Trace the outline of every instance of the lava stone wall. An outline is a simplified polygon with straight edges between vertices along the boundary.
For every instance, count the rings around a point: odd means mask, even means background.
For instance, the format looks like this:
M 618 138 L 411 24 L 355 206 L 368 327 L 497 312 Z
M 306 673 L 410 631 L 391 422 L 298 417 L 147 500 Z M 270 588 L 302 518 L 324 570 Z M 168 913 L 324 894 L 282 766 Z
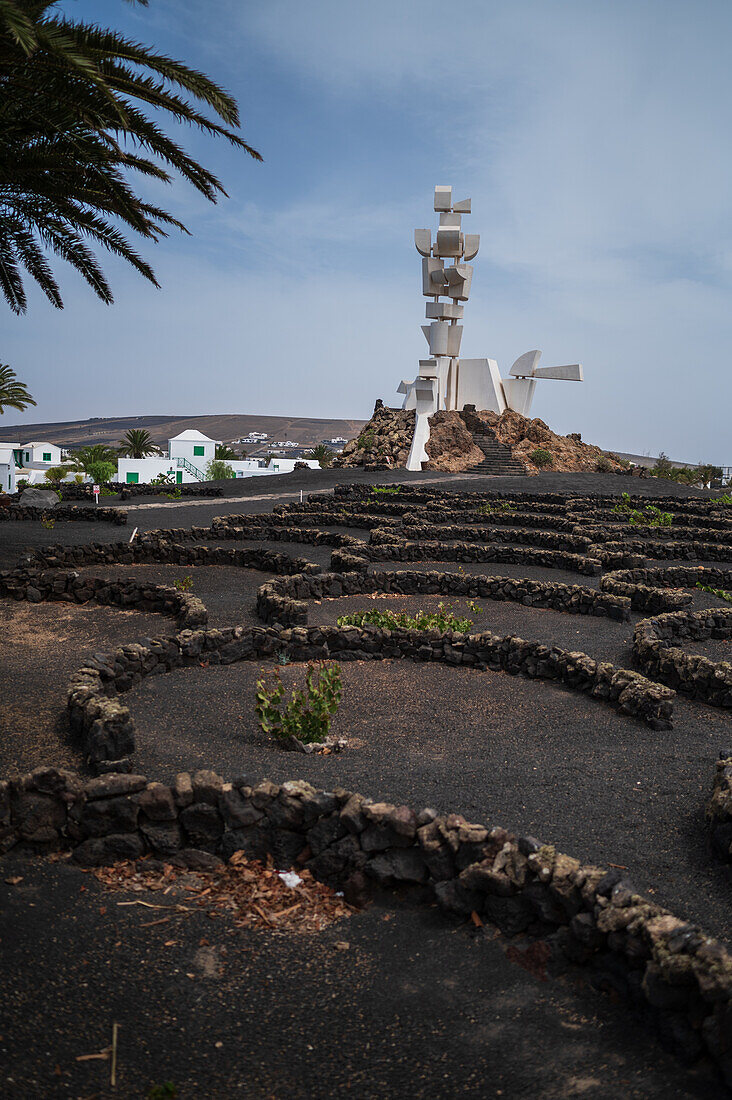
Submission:
M 0 507 L 0 521 L 23 521 L 47 519 L 65 522 L 76 521 L 112 523 L 118 525 L 127 525 L 127 512 L 119 509 L 94 506 L 88 507 L 64 506 L 60 504 L 50 509 L 25 506 L 12 504 L 6 507 Z
M 683 611 L 655 616 L 641 621 L 635 627 L 633 638 L 634 663 L 644 674 L 685 694 L 713 706 L 732 708 L 732 664 L 728 662 L 714 662 L 703 656 L 685 653 L 680 646 L 686 640 L 702 641 L 711 638 L 732 638 L 732 609 L 709 609 L 696 612 Z
M 732 1086 L 732 959 L 721 944 L 638 893 L 620 870 L 584 865 L 529 836 L 518 837 L 503 828 L 471 823 L 459 815 L 373 801 L 346 790 L 320 791 L 301 781 L 278 784 L 241 778 L 229 783 L 211 771 L 179 774 L 173 786 L 152 782 L 137 774 L 109 774 L 87 781 L 70 772 L 49 768 L 0 783 L 0 843 L 4 851 L 17 846 L 32 850 L 71 850 L 76 861 L 86 867 L 148 854 L 181 866 L 210 870 L 237 851 L 259 861 L 271 857 L 278 867 L 299 866 L 356 900 L 367 898 L 370 885 L 415 887 L 449 913 L 478 916 L 510 936 L 525 934 L 535 938 L 535 952 L 554 973 L 571 964 L 591 967 L 596 985 L 612 989 L 616 997 L 649 1013 L 673 1036 L 677 1048 L 691 1061 L 708 1052 Z

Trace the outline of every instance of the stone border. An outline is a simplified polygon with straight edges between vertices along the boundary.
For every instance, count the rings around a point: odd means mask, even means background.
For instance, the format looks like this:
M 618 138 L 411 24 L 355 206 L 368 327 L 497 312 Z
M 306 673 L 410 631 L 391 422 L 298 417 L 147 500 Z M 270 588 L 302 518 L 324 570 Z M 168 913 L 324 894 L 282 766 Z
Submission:
M 717 569 L 701 566 L 690 567 L 672 566 L 664 569 L 637 568 L 620 570 L 603 576 L 600 581 L 600 590 L 630 597 L 633 610 L 652 612 L 681 610 L 693 601 L 693 594 L 676 591 L 670 593 L 667 589 L 695 588 L 698 582 L 704 581 L 710 586 L 732 589 L 732 570 Z
M 48 601 L 85 604 L 90 601 L 100 604 L 163 614 L 175 618 L 179 629 L 193 629 L 207 625 L 209 613 L 200 598 L 177 590 L 171 586 L 140 582 L 134 579 L 113 579 L 82 577 L 75 571 L 58 571 L 46 572 L 19 569 L 0 572 L 0 597 L 33 603 Z
M 408 541 L 430 541 L 439 540 L 477 542 L 484 543 L 505 540 L 512 543 L 524 544 L 536 549 L 549 549 L 576 552 L 586 551 L 593 540 L 585 536 L 551 531 L 508 527 L 496 529 L 489 527 L 454 525 L 438 526 L 433 524 L 404 522 L 402 527 L 396 528 L 392 526 L 371 528 L 370 543 L 392 542 L 401 539 Z
M 433 595 L 482 598 L 502 602 L 507 601 L 574 614 L 608 617 L 616 621 L 629 621 L 631 602 L 622 595 L 604 594 L 592 588 L 555 582 L 495 576 L 429 571 L 394 570 L 390 571 L 326 572 L 309 576 L 288 576 L 265 582 L 257 592 L 257 613 L 264 623 L 284 627 L 308 623 L 308 601 L 362 594 Z
M 0 507 L 0 521 L 29 521 L 47 519 L 64 522 L 73 521 L 98 522 L 106 522 L 121 526 L 127 524 L 127 512 L 118 508 L 93 506 L 89 507 L 66 506 L 59 504 L 52 508 L 43 508 L 11 504 L 6 507 Z
M 0 843 L 4 852 L 17 845 L 35 851 L 68 849 L 83 867 L 142 857 L 147 852 L 182 866 L 211 868 L 241 850 L 248 858 L 263 860 L 270 856 L 278 867 L 306 867 L 317 878 L 352 895 L 368 895 L 369 883 L 390 887 L 421 887 L 426 900 L 436 900 L 445 912 L 466 917 L 474 912 L 508 936 L 529 935 L 555 970 L 568 962 L 593 968 L 624 1001 L 649 1009 L 690 1062 L 708 1053 L 732 1086 L 730 1039 L 732 958 L 721 943 L 639 894 L 620 871 L 580 863 L 529 836 L 519 837 L 502 828 L 470 823 L 459 815 L 376 802 L 345 790 L 321 791 L 300 780 L 277 785 L 266 780 L 254 784 L 243 778 L 227 784 L 214 772 L 181 773 L 172 787 L 131 774 L 108 774 L 86 782 L 73 773 L 47 767 L 18 779 L 0 782 Z
M 539 566 L 551 569 L 559 569 L 584 575 L 594 576 L 601 572 L 602 565 L 599 559 L 558 550 L 536 549 L 498 545 L 485 546 L 473 543 L 410 542 L 401 540 L 366 546 L 367 557 L 371 561 L 402 561 L 489 562 Z
M 717 857 L 728 863 L 732 862 L 732 750 L 722 750 L 720 754 L 716 766 L 711 798 L 706 808 L 706 819 L 709 825 L 712 850 Z
M 132 542 L 92 543 L 80 546 L 64 546 L 58 545 L 37 549 L 29 556 L 21 560 L 21 565 L 32 566 L 40 563 L 48 569 L 91 564 L 168 564 L 202 566 L 209 565 L 225 565 L 243 568 L 251 568 L 276 574 L 321 572 L 320 566 L 305 559 L 296 559 L 269 549 L 192 546 L 172 541 L 165 532 L 149 532 Z
M 67 711 L 71 730 L 80 736 L 84 752 L 92 765 L 126 758 L 135 750 L 134 723 L 129 712 L 114 696 L 137 685 L 146 676 L 198 664 L 228 664 L 243 660 L 262 660 L 278 654 L 294 661 L 411 659 L 523 675 L 528 678 L 555 680 L 574 690 L 615 705 L 621 713 L 640 718 L 656 730 L 671 728 L 675 692 L 630 670 L 618 669 L 608 662 L 598 662 L 587 655 L 512 636 L 501 637 L 487 632 L 475 635 L 401 630 L 390 631 L 367 625 L 363 627 L 232 627 L 219 630 L 182 631 L 178 635 L 117 647 L 111 654 L 96 654 L 71 676 L 67 692 Z
M 674 689 L 710 705 L 725 708 L 732 708 L 732 662 L 714 662 L 703 656 L 687 654 L 679 645 L 684 639 L 705 640 L 711 637 L 720 638 L 732 637 L 732 609 L 719 608 L 694 612 L 682 611 L 660 615 L 642 620 L 636 625 L 633 636 L 633 662 L 645 675 Z

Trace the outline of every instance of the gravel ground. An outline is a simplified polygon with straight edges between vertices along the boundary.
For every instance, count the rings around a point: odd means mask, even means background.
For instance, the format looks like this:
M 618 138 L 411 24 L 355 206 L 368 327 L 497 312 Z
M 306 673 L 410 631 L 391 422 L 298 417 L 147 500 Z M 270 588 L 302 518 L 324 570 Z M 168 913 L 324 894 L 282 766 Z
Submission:
M 347 1095 L 363 1100 L 467 1097 L 536 1100 L 631 1098 L 635 1100 L 716 1100 L 722 1086 L 710 1067 L 685 1068 L 660 1052 L 652 1032 L 628 1011 L 573 980 L 543 982 L 509 959 L 503 938 L 445 920 L 436 909 L 389 898 L 313 936 L 243 932 L 232 936 L 227 919 L 209 920 L 203 911 L 176 917 L 122 902 L 136 897 L 105 892 L 93 878 L 70 866 L 20 860 L 9 856 L 0 886 L 0 931 L 7 967 L 0 1007 L 0 1093 L 9 1100 L 84 1098 L 138 1100 L 168 1080 L 177 1087 L 180 1100 L 272 1100 L 314 1100 Z M 119 1024 L 117 1086 L 111 1089 L 109 1060 L 76 1060 L 109 1047 L 113 1021 Z M 145 895 L 151 901 L 169 905 L 169 898 Z
M 78 768 L 82 762 L 80 752 L 68 743 L 65 726 L 66 684 L 71 673 L 84 664 L 86 658 L 96 652 L 106 652 L 118 645 L 172 632 L 175 628 L 172 620 L 160 615 L 89 604 L 84 606 L 61 603 L 28 604 L 2 601 L 0 607 L 5 642 L 0 670 L 0 773 L 3 777 L 49 764 Z
M 254 688 L 261 666 L 247 662 L 226 667 L 190 668 L 151 678 L 124 697 L 138 726 L 138 766 L 141 773 L 169 780 L 179 771 L 208 766 L 226 776 L 246 774 L 279 782 L 299 776 L 328 789 L 338 785 L 381 799 L 463 813 L 467 818 L 525 831 L 580 859 L 627 864 L 638 888 L 655 890 L 655 898 L 725 939 L 729 937 L 731 892 L 725 870 L 707 853 L 703 811 L 712 780 L 713 761 L 731 734 L 728 714 L 679 701 L 674 730 L 659 733 L 601 703 L 546 682 L 405 660 L 343 663 L 344 693 L 332 732 L 353 741 L 343 754 L 316 758 L 283 752 L 260 732 L 254 713 Z M 286 685 L 302 678 L 302 665 L 281 669 Z

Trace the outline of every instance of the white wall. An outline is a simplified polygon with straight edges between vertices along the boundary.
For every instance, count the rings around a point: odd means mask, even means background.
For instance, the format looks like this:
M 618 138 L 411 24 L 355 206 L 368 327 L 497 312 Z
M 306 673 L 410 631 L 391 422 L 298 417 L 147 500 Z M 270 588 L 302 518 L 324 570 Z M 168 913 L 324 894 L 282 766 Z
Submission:
M 12 493 L 16 492 L 15 463 L 12 455 L 12 451 L 8 457 L 4 452 L 0 454 L 0 491 L 5 492 Z M 3 459 L 9 459 L 4 462 Z
M 184 468 L 178 467 L 174 458 L 169 459 L 157 457 L 140 459 L 120 458 L 117 465 L 117 480 L 122 483 L 127 483 L 127 473 L 138 473 L 138 484 L 148 483 L 161 473 L 178 472 L 182 475 L 181 483 L 199 483 L 197 479 Z M 310 469 L 320 469 L 318 462 L 314 460 L 301 460 L 289 458 L 272 459 L 268 466 L 261 464 L 259 460 L 254 459 L 226 461 L 237 477 L 268 476 L 293 472 L 295 462 L 306 461 Z
M 33 464 L 44 464 L 47 466 L 61 465 L 61 448 L 50 443 L 41 443 L 38 445 L 30 448 L 26 446 L 21 447 L 23 461 L 24 465 Z M 42 458 L 44 454 L 51 454 L 50 460 Z M 26 455 L 30 455 L 30 459 L 26 459 Z
M 148 483 L 161 473 L 168 474 L 172 470 L 174 475 L 181 473 L 181 483 L 189 483 L 198 481 L 186 468 L 179 468 L 175 460 L 164 457 L 148 457 L 143 459 L 123 458 L 118 459 L 116 480 L 122 483 L 128 483 L 127 473 L 138 473 L 138 483 Z M 175 475 L 172 480 L 176 481 Z
M 169 454 L 171 458 L 182 457 L 205 474 L 207 464 L 214 459 L 216 443 L 212 440 L 182 440 L 170 439 L 169 444 Z M 197 447 L 203 447 L 204 455 L 195 455 L 193 449 Z

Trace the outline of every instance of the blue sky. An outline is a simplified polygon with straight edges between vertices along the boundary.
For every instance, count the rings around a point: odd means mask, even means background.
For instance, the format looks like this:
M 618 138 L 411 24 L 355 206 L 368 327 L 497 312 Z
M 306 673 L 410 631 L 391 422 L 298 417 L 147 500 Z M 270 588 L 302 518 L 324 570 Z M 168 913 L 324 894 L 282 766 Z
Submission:
M 452 6 L 430 0 L 310 1 L 154 0 L 144 9 L 113 0 L 63 0 L 66 12 L 108 24 L 208 72 L 238 97 L 245 137 L 266 158 L 263 165 L 201 135 L 184 132 L 183 139 L 222 179 L 230 197 L 213 207 L 180 183 L 155 196 L 186 222 L 193 235 L 142 246 L 163 285 L 159 292 L 119 263 L 105 258 L 117 301 L 107 308 L 70 272 L 57 265 L 67 307 L 59 313 L 34 292 L 25 318 L 2 313 L 2 354 L 38 398 L 38 410 L 4 416 L 5 423 L 122 414 L 227 412 L 368 418 L 377 397 L 397 406 L 396 387 L 425 354 L 419 262 L 412 228 L 435 225 L 431 188 L 439 182 L 474 200 L 466 228 L 482 238 L 464 324 L 463 355 L 495 357 L 504 371 L 526 349 L 543 348 L 543 364 L 583 362 L 586 383 L 539 383 L 533 411 L 560 432 L 578 431 L 606 448 L 730 464 L 732 388 L 726 355 L 732 343 L 732 131 L 730 127 L 732 6 L 719 0 L 580 0 L 466 0 Z

